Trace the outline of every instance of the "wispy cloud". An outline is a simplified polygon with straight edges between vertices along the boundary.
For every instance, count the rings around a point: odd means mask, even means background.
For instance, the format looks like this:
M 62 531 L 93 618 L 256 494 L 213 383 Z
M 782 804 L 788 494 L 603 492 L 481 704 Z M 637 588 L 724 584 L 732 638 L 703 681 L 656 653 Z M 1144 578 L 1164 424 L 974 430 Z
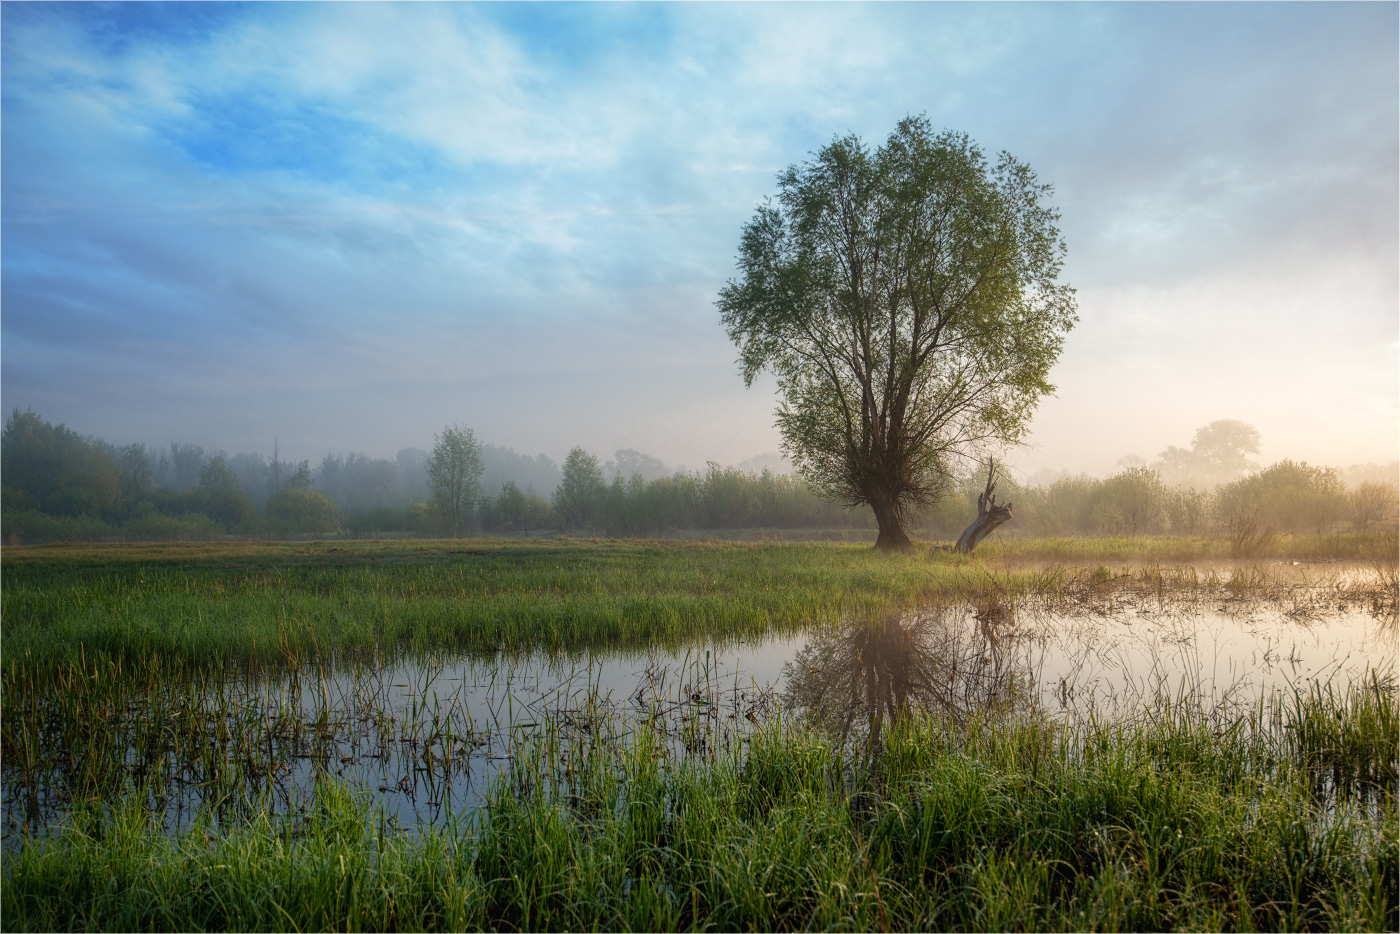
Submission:
M 732 268 L 739 229 L 782 167 L 848 130 L 877 143 L 904 114 L 921 112 L 1025 159 L 1054 184 L 1086 313 L 1058 375 L 1065 391 L 1046 413 L 1083 408 L 1079 387 L 1113 376 L 1074 348 L 1101 348 L 1141 374 L 1188 367 L 1215 338 L 1232 340 L 1234 366 L 1264 386 L 1285 386 L 1275 362 L 1310 351 L 1323 400 L 1342 411 L 1355 367 L 1331 333 L 1363 334 L 1373 347 L 1396 342 L 1397 11 L 1393 5 L 352 5 L 4 5 L 3 18 L 3 382 L 4 400 L 118 439 L 222 421 L 221 446 L 251 445 L 270 433 L 305 439 L 307 457 L 328 446 L 387 449 L 427 438 L 444 420 L 471 421 L 500 442 L 559 453 L 571 444 L 648 446 L 645 424 L 668 460 L 739 459 L 772 442 L 771 397 L 741 390 L 710 302 Z M 1400 421 L 1391 400 L 1329 441 L 1357 455 L 1394 446 L 1368 438 L 1378 420 Z M 1274 425 L 1279 445 L 1305 443 L 1275 406 L 1246 392 L 1251 410 L 1219 412 Z M 396 415 L 377 422 L 336 408 L 373 390 Z M 1396 381 L 1394 354 L 1366 363 L 1365 386 Z M 670 434 L 662 427 L 667 409 L 716 428 Z M 1213 404 L 1207 393 L 1176 385 L 1190 413 Z M 1109 463 L 1121 453 L 1092 447 L 1074 467 Z M 1312 338 L 1290 337 L 1279 321 L 1298 327 L 1314 313 Z M 1295 314 L 1280 296 L 1307 296 Z

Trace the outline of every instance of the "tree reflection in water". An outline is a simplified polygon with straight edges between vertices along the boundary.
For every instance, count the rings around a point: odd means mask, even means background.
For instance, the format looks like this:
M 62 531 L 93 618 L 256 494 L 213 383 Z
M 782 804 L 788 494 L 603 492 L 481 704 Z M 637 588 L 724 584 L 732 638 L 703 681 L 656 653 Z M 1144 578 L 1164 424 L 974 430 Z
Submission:
M 994 712 L 1029 702 L 1033 676 L 1028 653 L 1018 645 L 1014 608 L 995 599 L 977 607 L 961 604 L 942 605 L 843 625 L 840 629 L 816 636 L 783 668 L 787 702 L 807 724 L 828 731 L 843 747 L 854 740 L 870 760 L 880 757 L 883 731 L 885 720 L 895 721 L 916 709 L 941 712 L 959 721 L 974 713 Z

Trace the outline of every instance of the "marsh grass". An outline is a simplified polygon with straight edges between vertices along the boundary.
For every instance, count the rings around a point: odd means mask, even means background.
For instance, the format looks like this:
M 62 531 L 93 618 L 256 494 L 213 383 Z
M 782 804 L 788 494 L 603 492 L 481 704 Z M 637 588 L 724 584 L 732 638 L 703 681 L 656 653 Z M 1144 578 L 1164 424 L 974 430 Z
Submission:
M 0 667 L 0 733 L 9 813 L 68 813 L 61 832 L 29 835 L 4 858 L 0 921 L 8 929 L 920 928 L 1393 929 L 1397 926 L 1396 685 L 1381 675 L 1361 685 L 1304 687 L 1245 708 L 1207 706 L 1192 692 L 1155 696 L 1132 718 L 1056 722 L 1024 707 L 887 705 L 875 756 L 753 699 L 715 695 L 707 666 L 635 699 L 625 717 L 593 692 L 543 711 L 532 729 L 478 727 L 446 698 L 414 688 L 412 712 L 390 711 L 382 672 L 400 658 L 585 648 L 666 647 L 827 626 L 961 600 L 990 617 L 1013 608 L 1273 602 L 1301 621 L 1357 606 L 1394 624 L 1395 563 L 1382 552 L 1364 574 L 1252 564 L 1175 566 L 1148 546 L 1130 560 L 1103 539 L 1080 564 L 1045 545 L 1038 554 L 884 556 L 853 546 L 686 543 L 485 542 L 5 549 L 4 660 Z M 497 743 L 503 767 L 480 808 L 398 828 L 364 788 L 337 775 L 347 741 L 434 799 L 484 742 Z M 195 812 L 168 822 L 172 786 L 197 788 Z M 314 793 L 285 779 L 290 769 L 311 769 Z
M 78 649 L 137 659 L 153 654 L 197 664 L 252 661 L 268 663 L 338 655 L 372 655 L 408 648 L 487 652 L 568 647 L 616 648 L 678 645 L 702 634 L 719 638 L 788 630 L 839 618 L 841 614 L 913 599 L 956 571 L 913 556 L 888 560 L 855 546 L 557 542 L 517 543 L 360 543 L 344 546 L 206 546 L 5 550 L 3 606 L 6 650 L 36 667 L 72 657 Z
M 193 666 L 300 663 L 330 658 L 371 658 L 407 649 L 485 652 L 572 648 L 673 648 L 700 637 L 723 639 L 779 633 L 936 600 L 985 598 L 986 593 L 1066 595 L 1099 587 L 1152 586 L 1183 592 L 1219 583 L 1219 572 L 1170 567 L 1170 556 L 1183 551 L 1200 558 L 1195 539 L 1066 539 L 1000 543 L 971 558 L 942 554 L 882 555 L 860 545 L 689 542 L 465 540 L 451 542 L 80 546 L 4 549 L 1 601 L 6 657 L 36 671 L 101 655 L 143 665 L 152 656 Z M 1376 590 L 1393 606 L 1396 587 L 1394 536 L 1354 537 L 1388 584 Z M 1236 566 L 1230 586 L 1273 586 L 1267 566 Z
M 1397 923 L 1397 814 L 1393 780 L 1378 798 L 1337 787 L 1320 803 L 1305 722 L 1326 721 L 1368 737 L 1350 753 L 1356 760 L 1395 759 L 1395 686 L 1377 682 L 1346 692 L 1277 700 L 1227 724 L 1166 700 L 1134 722 L 1067 727 L 1037 718 L 954 719 L 917 713 L 891 722 L 876 768 L 855 763 L 822 735 L 771 720 L 747 739 L 701 760 L 668 757 L 664 736 L 646 731 L 594 741 L 562 729 L 523 743 L 482 810 L 454 824 L 417 833 L 386 832 L 368 799 L 332 779 L 321 782 L 304 816 L 279 821 L 261 817 L 226 831 L 200 825 L 172 838 L 131 810 L 76 818 L 62 837 L 32 842 L 7 862 L 0 909 L 10 929 L 836 929 L 1022 930 L 1027 929 L 1394 930 Z M 577 757 L 566 771 L 551 744 L 563 741 Z
M 1042 561 L 1083 563 L 1094 562 L 1201 562 L 1245 559 L 1255 561 L 1379 561 L 1393 566 L 1400 558 L 1400 542 L 1394 532 L 1339 533 L 1322 535 L 1282 534 L 1251 528 L 1245 535 L 1197 536 L 1072 536 L 1039 538 L 993 537 L 979 546 L 977 554 L 988 560 Z

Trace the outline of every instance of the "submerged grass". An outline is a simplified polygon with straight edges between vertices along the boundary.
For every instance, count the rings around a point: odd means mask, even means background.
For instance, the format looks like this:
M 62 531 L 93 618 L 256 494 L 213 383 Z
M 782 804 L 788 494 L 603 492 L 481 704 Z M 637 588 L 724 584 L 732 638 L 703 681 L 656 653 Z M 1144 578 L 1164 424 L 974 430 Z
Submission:
M 1287 699 L 1227 724 L 1178 706 L 1163 706 L 1130 723 L 1058 726 L 1041 719 L 954 721 L 916 714 L 890 725 L 885 753 L 873 767 L 858 766 L 823 734 L 770 723 L 743 746 L 706 760 L 670 760 L 657 736 L 642 730 L 624 745 L 577 741 L 573 768 L 561 773 L 557 758 L 525 745 L 476 817 L 419 834 L 385 833 L 366 798 L 329 779 L 320 784 L 305 817 L 277 821 L 261 818 L 224 833 L 200 827 L 171 838 L 130 810 L 112 818 L 80 817 L 62 837 L 32 842 L 8 860 L 0 894 L 4 927 L 12 929 L 503 929 L 863 929 L 1016 930 L 1030 929 L 1395 930 L 1399 866 L 1395 785 L 1395 686 L 1376 683 L 1358 693 Z M 1292 738 L 1318 717 L 1369 736 L 1363 756 L 1388 762 L 1391 777 L 1378 796 L 1344 792 L 1319 802 L 1310 748 Z

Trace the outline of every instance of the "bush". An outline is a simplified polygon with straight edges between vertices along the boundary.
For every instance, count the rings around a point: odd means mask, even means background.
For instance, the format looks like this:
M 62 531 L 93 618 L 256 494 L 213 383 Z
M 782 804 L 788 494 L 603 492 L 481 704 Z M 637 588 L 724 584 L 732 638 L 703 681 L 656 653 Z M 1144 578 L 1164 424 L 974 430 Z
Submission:
M 1283 460 L 1258 473 L 1218 488 L 1216 510 L 1218 519 L 1227 533 L 1234 535 L 1247 527 L 1263 531 L 1325 534 L 1331 532 L 1348 511 L 1348 499 L 1337 472 L 1330 468 L 1311 467 L 1304 462 Z
M 120 532 L 123 539 L 130 541 L 205 541 L 219 539 L 223 534 L 223 529 L 215 520 L 201 513 L 187 513 L 176 517 L 151 511 L 129 520 L 121 526 Z
M 3 538 L 6 543 L 17 544 L 31 544 L 60 541 L 74 541 L 93 542 L 109 540 L 114 536 L 111 527 L 100 519 L 86 516 L 52 516 L 33 510 L 19 510 L 11 512 L 6 510 L 3 517 Z
M 1368 481 L 1362 483 L 1348 494 L 1351 522 L 1354 529 L 1365 532 L 1373 525 L 1395 525 L 1397 510 L 1397 487 L 1392 483 Z
M 553 519 L 550 503 L 532 490 L 523 491 L 511 480 L 502 485 L 500 494 L 494 499 L 486 498 L 481 505 L 482 524 L 487 530 L 502 531 L 516 531 L 533 528 L 537 529 L 549 525 Z
M 269 498 L 266 508 L 266 515 L 270 529 L 277 534 L 323 534 L 338 531 L 341 523 L 339 509 L 331 498 L 321 493 L 309 490 L 288 488 L 280 491 Z
M 1094 531 L 1108 534 L 1134 536 L 1162 531 L 1167 511 L 1168 492 L 1156 471 L 1145 467 L 1127 469 L 1103 481 L 1090 497 L 1089 504 L 1091 522 Z

